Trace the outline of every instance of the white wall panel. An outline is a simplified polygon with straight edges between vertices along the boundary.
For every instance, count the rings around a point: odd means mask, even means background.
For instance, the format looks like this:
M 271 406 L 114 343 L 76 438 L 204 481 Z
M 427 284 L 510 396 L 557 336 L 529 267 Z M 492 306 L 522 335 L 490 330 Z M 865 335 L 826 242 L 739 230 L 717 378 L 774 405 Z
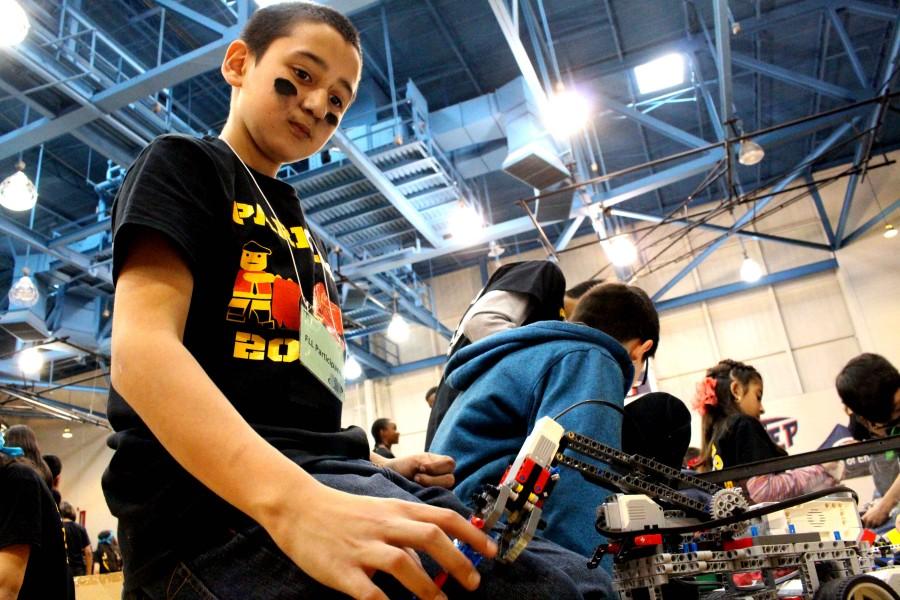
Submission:
M 771 354 L 784 350 L 780 332 L 781 325 L 776 308 L 769 295 L 768 289 L 757 289 L 708 302 L 710 315 L 716 334 L 722 358 L 740 359 Z
M 834 390 L 835 377 L 849 360 L 860 353 L 860 347 L 855 337 L 847 337 L 794 350 L 794 355 L 804 391 L 808 393 L 826 390 Z
M 665 312 L 661 317 L 660 345 L 656 355 L 655 366 L 657 378 L 664 379 L 709 367 L 717 361 L 703 314 L 702 307 L 695 305 Z
M 834 273 L 828 272 L 781 284 L 775 287 L 775 294 L 778 299 L 791 347 L 796 349 L 854 335 L 853 325 L 842 293 Z
M 738 359 L 755 367 L 760 373 L 763 378 L 764 386 L 764 396 L 763 403 L 765 407 L 766 398 L 781 398 L 801 394 L 793 369 L 792 361 L 786 352 L 779 352 L 774 354 L 760 357 L 747 357 Z

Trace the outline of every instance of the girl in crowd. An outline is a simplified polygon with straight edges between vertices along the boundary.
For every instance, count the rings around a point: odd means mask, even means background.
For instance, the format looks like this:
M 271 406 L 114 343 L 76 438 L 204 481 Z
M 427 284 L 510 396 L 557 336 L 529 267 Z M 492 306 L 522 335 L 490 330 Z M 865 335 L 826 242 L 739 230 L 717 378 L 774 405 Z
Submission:
M 42 457 L 36 436 L 32 429 L 25 425 L 13 425 L 6 430 L 5 435 L 6 442 L 8 446 L 17 447 L 22 449 L 25 457 L 29 460 L 31 465 L 38 473 L 46 484 L 48 488 L 53 489 L 53 476 L 47 464 Z
M 763 380 L 756 368 L 727 358 L 708 370 L 705 379 L 697 385 L 694 408 L 702 417 L 702 448 L 699 460 L 699 470 L 719 470 L 756 461 L 785 456 L 787 452 L 773 442 L 759 420 L 764 411 L 762 404 Z M 813 465 L 775 474 L 767 474 L 750 478 L 744 485 L 752 503 L 782 500 L 836 485 L 840 478 L 840 462 L 824 465 Z
M 74 585 L 68 569 L 62 525 L 57 507 L 38 465 L 48 470 L 37 452 L 37 462 L 29 455 L 37 448 L 33 432 L 25 426 L 15 426 L 6 431 L 15 439 L 31 438 L 33 447 L 27 451 L 16 442 L 6 440 L 0 431 L 0 598 L 15 598 L 19 600 L 74 599 Z

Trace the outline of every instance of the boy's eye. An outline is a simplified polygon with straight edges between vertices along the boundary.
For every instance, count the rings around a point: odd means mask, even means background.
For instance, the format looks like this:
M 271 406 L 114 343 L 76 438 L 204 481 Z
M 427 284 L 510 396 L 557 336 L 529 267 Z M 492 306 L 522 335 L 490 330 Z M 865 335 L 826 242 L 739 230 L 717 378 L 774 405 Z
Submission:
M 343 107 L 343 103 L 341 99 L 339 97 L 335 96 L 331 96 L 330 99 L 331 104 L 337 108 L 341 108 Z
M 308 72 L 305 71 L 301 69 L 294 69 L 294 71 L 297 77 L 303 81 L 311 81 L 311 77 Z

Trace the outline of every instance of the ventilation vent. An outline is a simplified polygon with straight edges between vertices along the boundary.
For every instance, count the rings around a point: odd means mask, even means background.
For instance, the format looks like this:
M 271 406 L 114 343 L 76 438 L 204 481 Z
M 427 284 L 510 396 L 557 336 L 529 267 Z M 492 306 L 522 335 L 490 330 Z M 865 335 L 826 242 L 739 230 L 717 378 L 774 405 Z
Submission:
M 532 455 L 538 459 L 541 464 L 549 464 L 549 462 L 555 452 L 555 444 L 551 439 L 541 436 L 532 453 Z
M 11 335 L 24 342 L 30 342 L 43 341 L 50 336 L 49 331 L 46 327 L 46 323 L 29 310 L 17 310 L 8 312 L 0 317 L 0 327 Z
M 522 147 L 510 153 L 503 162 L 502 167 L 505 172 L 522 181 L 531 187 L 543 190 L 566 179 L 570 174 L 563 164 L 545 145 L 534 143 Z
M 628 505 L 628 515 L 631 520 L 644 520 L 648 518 L 648 513 L 646 509 L 646 505 L 633 503 Z

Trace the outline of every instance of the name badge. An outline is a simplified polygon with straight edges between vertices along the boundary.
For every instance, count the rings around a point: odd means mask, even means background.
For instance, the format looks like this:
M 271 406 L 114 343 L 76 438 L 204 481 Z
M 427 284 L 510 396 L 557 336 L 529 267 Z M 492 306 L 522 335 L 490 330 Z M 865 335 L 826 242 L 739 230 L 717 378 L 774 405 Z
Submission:
M 300 351 L 300 362 L 307 369 L 343 403 L 345 394 L 343 370 L 344 362 L 344 347 L 340 339 L 326 327 L 324 323 L 305 307 L 301 304 Z

